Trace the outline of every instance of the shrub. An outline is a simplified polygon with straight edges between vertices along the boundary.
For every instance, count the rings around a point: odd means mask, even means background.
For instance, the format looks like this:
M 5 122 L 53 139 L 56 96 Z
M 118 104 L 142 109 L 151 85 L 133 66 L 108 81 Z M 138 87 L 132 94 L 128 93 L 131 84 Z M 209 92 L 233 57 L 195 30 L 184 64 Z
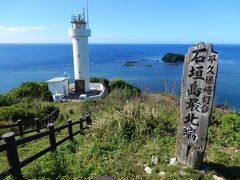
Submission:
M 117 79 L 113 79 L 110 83 L 110 90 L 119 89 L 126 89 L 133 90 L 139 93 L 141 92 L 139 88 L 136 87 L 124 80 L 119 78 L 115 78 Z
M 124 80 L 119 78 L 114 78 L 116 79 L 111 80 L 110 85 L 111 90 L 117 89 L 132 88 L 134 87 L 131 85 L 131 84 Z
M 110 83 L 110 93 L 108 97 L 108 99 L 113 99 L 117 101 L 117 100 L 122 101 L 124 101 L 131 98 L 138 97 L 141 93 L 140 89 L 139 89 L 136 87 L 135 87 L 126 81 L 122 79 L 113 79 Z
M 0 107 L 4 106 L 8 106 L 22 102 L 26 102 L 30 103 L 35 100 L 49 101 L 53 101 L 52 100 L 51 92 L 48 89 L 47 83 L 43 82 L 32 82 L 28 81 L 30 82 L 26 82 L 4 94 L 0 94 Z
M 0 107 L 3 106 L 8 106 L 16 103 L 17 99 L 15 98 L 14 97 L 12 94 L 8 93 L 9 94 L 0 94 Z
M 90 79 L 90 82 L 95 83 L 102 83 L 103 84 L 105 88 L 109 88 L 109 80 L 105 78 L 101 78 L 93 77 Z
M 81 107 L 83 109 L 90 112 L 92 111 L 92 107 L 94 107 L 100 104 L 101 104 L 101 100 L 86 100 L 82 102 Z
M 161 135 L 175 135 L 176 130 L 177 118 L 177 114 L 174 108 L 170 106 L 166 108 L 161 107 L 159 104 L 154 105 L 154 107 L 152 103 L 146 101 L 142 102 L 141 97 L 136 98 L 128 100 L 123 103 L 116 105 L 110 104 L 113 108 L 105 110 L 105 113 L 101 113 L 96 124 L 92 127 L 96 136 L 102 139 L 114 138 L 122 138 L 125 140 L 131 140 L 135 139 L 144 140 L 149 137 L 156 135 L 156 134 Z
M 234 113 L 230 112 L 218 118 L 217 124 L 216 122 L 209 127 L 208 136 L 210 142 L 213 143 L 220 144 L 226 146 L 231 146 L 235 145 L 239 146 L 240 144 L 240 140 L 239 142 L 240 136 L 240 116 L 238 113 Z
M 41 112 L 40 117 L 46 116 L 45 115 L 49 114 L 55 110 L 57 108 L 52 104 L 40 104 L 40 112 L 40 114 Z M 38 107 L 39 107 L 37 104 L 36 109 L 39 109 Z
M 227 132 L 240 132 L 240 115 L 236 113 L 230 113 L 225 115 L 224 115 L 221 120 L 222 121 L 220 126 L 222 130 L 226 131 Z
M 43 82 L 35 82 L 27 81 L 29 82 L 22 83 L 20 86 L 13 89 L 8 93 L 12 94 L 17 98 L 32 98 L 41 100 L 46 101 L 51 101 L 52 99 L 51 92 L 49 92 L 48 88 L 47 83 Z
M 13 107 L 9 106 L 11 107 L 2 107 L 0 110 L 0 119 L 3 120 L 8 120 L 17 121 L 19 119 L 23 119 L 25 121 L 32 119 L 34 119 L 36 112 L 31 109 L 27 109 L 20 107 Z
M 16 120 L 21 119 L 24 121 L 30 121 L 35 119 L 33 118 L 42 118 L 46 115 L 52 112 L 55 108 L 53 105 L 36 103 L 28 104 L 30 103 L 20 103 L 5 107 L 1 107 L 0 110 L 0 120 L 7 121 L 11 120 L 12 121 L 18 121 Z
M 136 89 L 122 88 L 124 89 L 116 89 L 112 90 L 107 98 L 116 100 L 117 101 L 124 101 L 131 98 L 137 97 L 139 95 L 139 91 Z

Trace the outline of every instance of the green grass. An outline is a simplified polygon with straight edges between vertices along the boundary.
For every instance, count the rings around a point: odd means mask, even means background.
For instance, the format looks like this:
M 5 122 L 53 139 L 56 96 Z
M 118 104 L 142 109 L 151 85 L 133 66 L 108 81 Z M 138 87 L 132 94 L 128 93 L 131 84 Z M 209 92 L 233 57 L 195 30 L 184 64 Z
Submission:
M 59 146 L 55 154 L 49 153 L 28 165 L 22 169 L 23 174 L 26 179 L 96 179 L 97 176 L 108 175 L 112 176 L 116 179 L 124 180 L 131 179 L 160 179 L 159 172 L 163 170 L 166 174 L 161 179 L 213 179 L 214 174 L 230 179 L 239 178 L 240 160 L 239 127 L 240 119 L 239 114 L 220 109 L 214 109 L 211 124 L 209 130 L 209 140 L 205 154 L 204 163 L 210 168 L 208 172 L 204 174 L 196 170 L 179 166 L 168 166 L 169 159 L 174 157 L 175 150 L 177 122 L 179 118 L 179 97 L 167 94 L 143 94 L 129 98 L 128 91 L 123 90 L 114 93 L 105 99 L 98 101 L 90 101 L 82 103 L 54 103 L 54 105 L 60 108 L 60 113 L 56 126 L 66 123 L 66 119 L 78 120 L 81 115 L 80 110 L 81 107 L 87 108 L 94 114 L 92 127 L 83 135 L 78 135 L 74 137 L 74 142 L 67 142 Z M 21 159 L 29 156 L 42 149 L 48 145 L 48 138 L 43 139 L 19 148 L 19 152 Z M 3 154 L 0 154 L 0 170 L 6 167 Z M 158 156 L 159 162 L 156 166 L 151 163 L 151 156 Z M 143 170 L 146 165 L 153 169 L 153 173 L 149 175 Z M 64 137 L 68 132 L 63 131 L 58 135 L 57 139 Z M 179 174 L 184 171 L 184 176 Z

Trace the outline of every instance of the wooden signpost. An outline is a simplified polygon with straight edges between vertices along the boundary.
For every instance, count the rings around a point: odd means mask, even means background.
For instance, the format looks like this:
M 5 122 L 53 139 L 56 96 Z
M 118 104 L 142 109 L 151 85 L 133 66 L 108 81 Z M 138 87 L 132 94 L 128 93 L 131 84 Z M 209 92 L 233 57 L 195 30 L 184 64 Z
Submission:
M 203 161 L 204 154 L 206 146 L 207 138 L 208 127 L 210 120 L 210 116 L 214 99 L 215 87 L 217 77 L 218 61 L 218 54 L 213 51 L 213 44 L 208 44 L 206 45 L 202 42 L 195 46 L 191 47 L 185 57 L 184 65 L 184 69 L 182 83 L 182 87 L 180 107 L 181 114 L 179 123 L 177 136 L 176 155 L 177 161 L 181 164 L 194 168 L 200 168 Z

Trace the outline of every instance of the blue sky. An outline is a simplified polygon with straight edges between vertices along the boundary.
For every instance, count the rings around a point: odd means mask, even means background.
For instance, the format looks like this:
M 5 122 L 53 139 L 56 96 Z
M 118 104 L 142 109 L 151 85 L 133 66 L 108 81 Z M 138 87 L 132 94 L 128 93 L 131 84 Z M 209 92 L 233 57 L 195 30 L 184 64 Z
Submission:
M 90 27 L 92 31 L 91 43 L 196 43 L 200 41 L 228 44 L 240 44 L 240 0 L 142 0 L 89 0 L 89 7 Z M 0 0 L 0 43 L 71 43 L 71 39 L 67 34 L 67 29 L 71 27 L 70 20 L 71 14 L 79 12 L 86 6 L 86 0 Z

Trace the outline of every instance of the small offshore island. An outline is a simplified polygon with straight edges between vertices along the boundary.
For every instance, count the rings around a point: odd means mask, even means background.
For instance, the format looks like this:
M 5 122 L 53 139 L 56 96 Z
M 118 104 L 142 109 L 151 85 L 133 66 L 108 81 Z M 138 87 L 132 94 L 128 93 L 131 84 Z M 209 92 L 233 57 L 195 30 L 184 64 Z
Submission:
M 160 59 L 164 62 L 169 63 L 183 63 L 185 58 L 186 57 L 182 54 L 174 53 L 167 53 Z M 129 60 L 125 62 L 124 65 L 126 67 L 133 67 L 141 65 L 139 64 L 141 63 L 137 60 Z M 150 64 L 145 64 L 144 67 L 151 67 L 154 65 Z M 159 62 L 158 58 L 156 61 L 155 59 L 155 62 Z M 144 60 L 146 59 L 142 59 L 140 60 Z
M 142 64 L 138 61 L 133 60 L 131 61 L 126 61 L 124 64 L 125 67 L 134 67 L 138 66 L 145 67 L 151 67 L 154 65 L 150 64 L 143 64 L 145 65 Z M 144 60 L 143 58 L 142 60 Z
M 182 54 L 170 53 L 165 54 L 162 58 L 162 61 L 169 63 L 180 63 L 184 62 L 184 60 L 185 56 Z
M 124 65 L 124 66 L 128 67 L 132 67 L 135 66 L 140 62 L 136 61 L 126 61 Z

